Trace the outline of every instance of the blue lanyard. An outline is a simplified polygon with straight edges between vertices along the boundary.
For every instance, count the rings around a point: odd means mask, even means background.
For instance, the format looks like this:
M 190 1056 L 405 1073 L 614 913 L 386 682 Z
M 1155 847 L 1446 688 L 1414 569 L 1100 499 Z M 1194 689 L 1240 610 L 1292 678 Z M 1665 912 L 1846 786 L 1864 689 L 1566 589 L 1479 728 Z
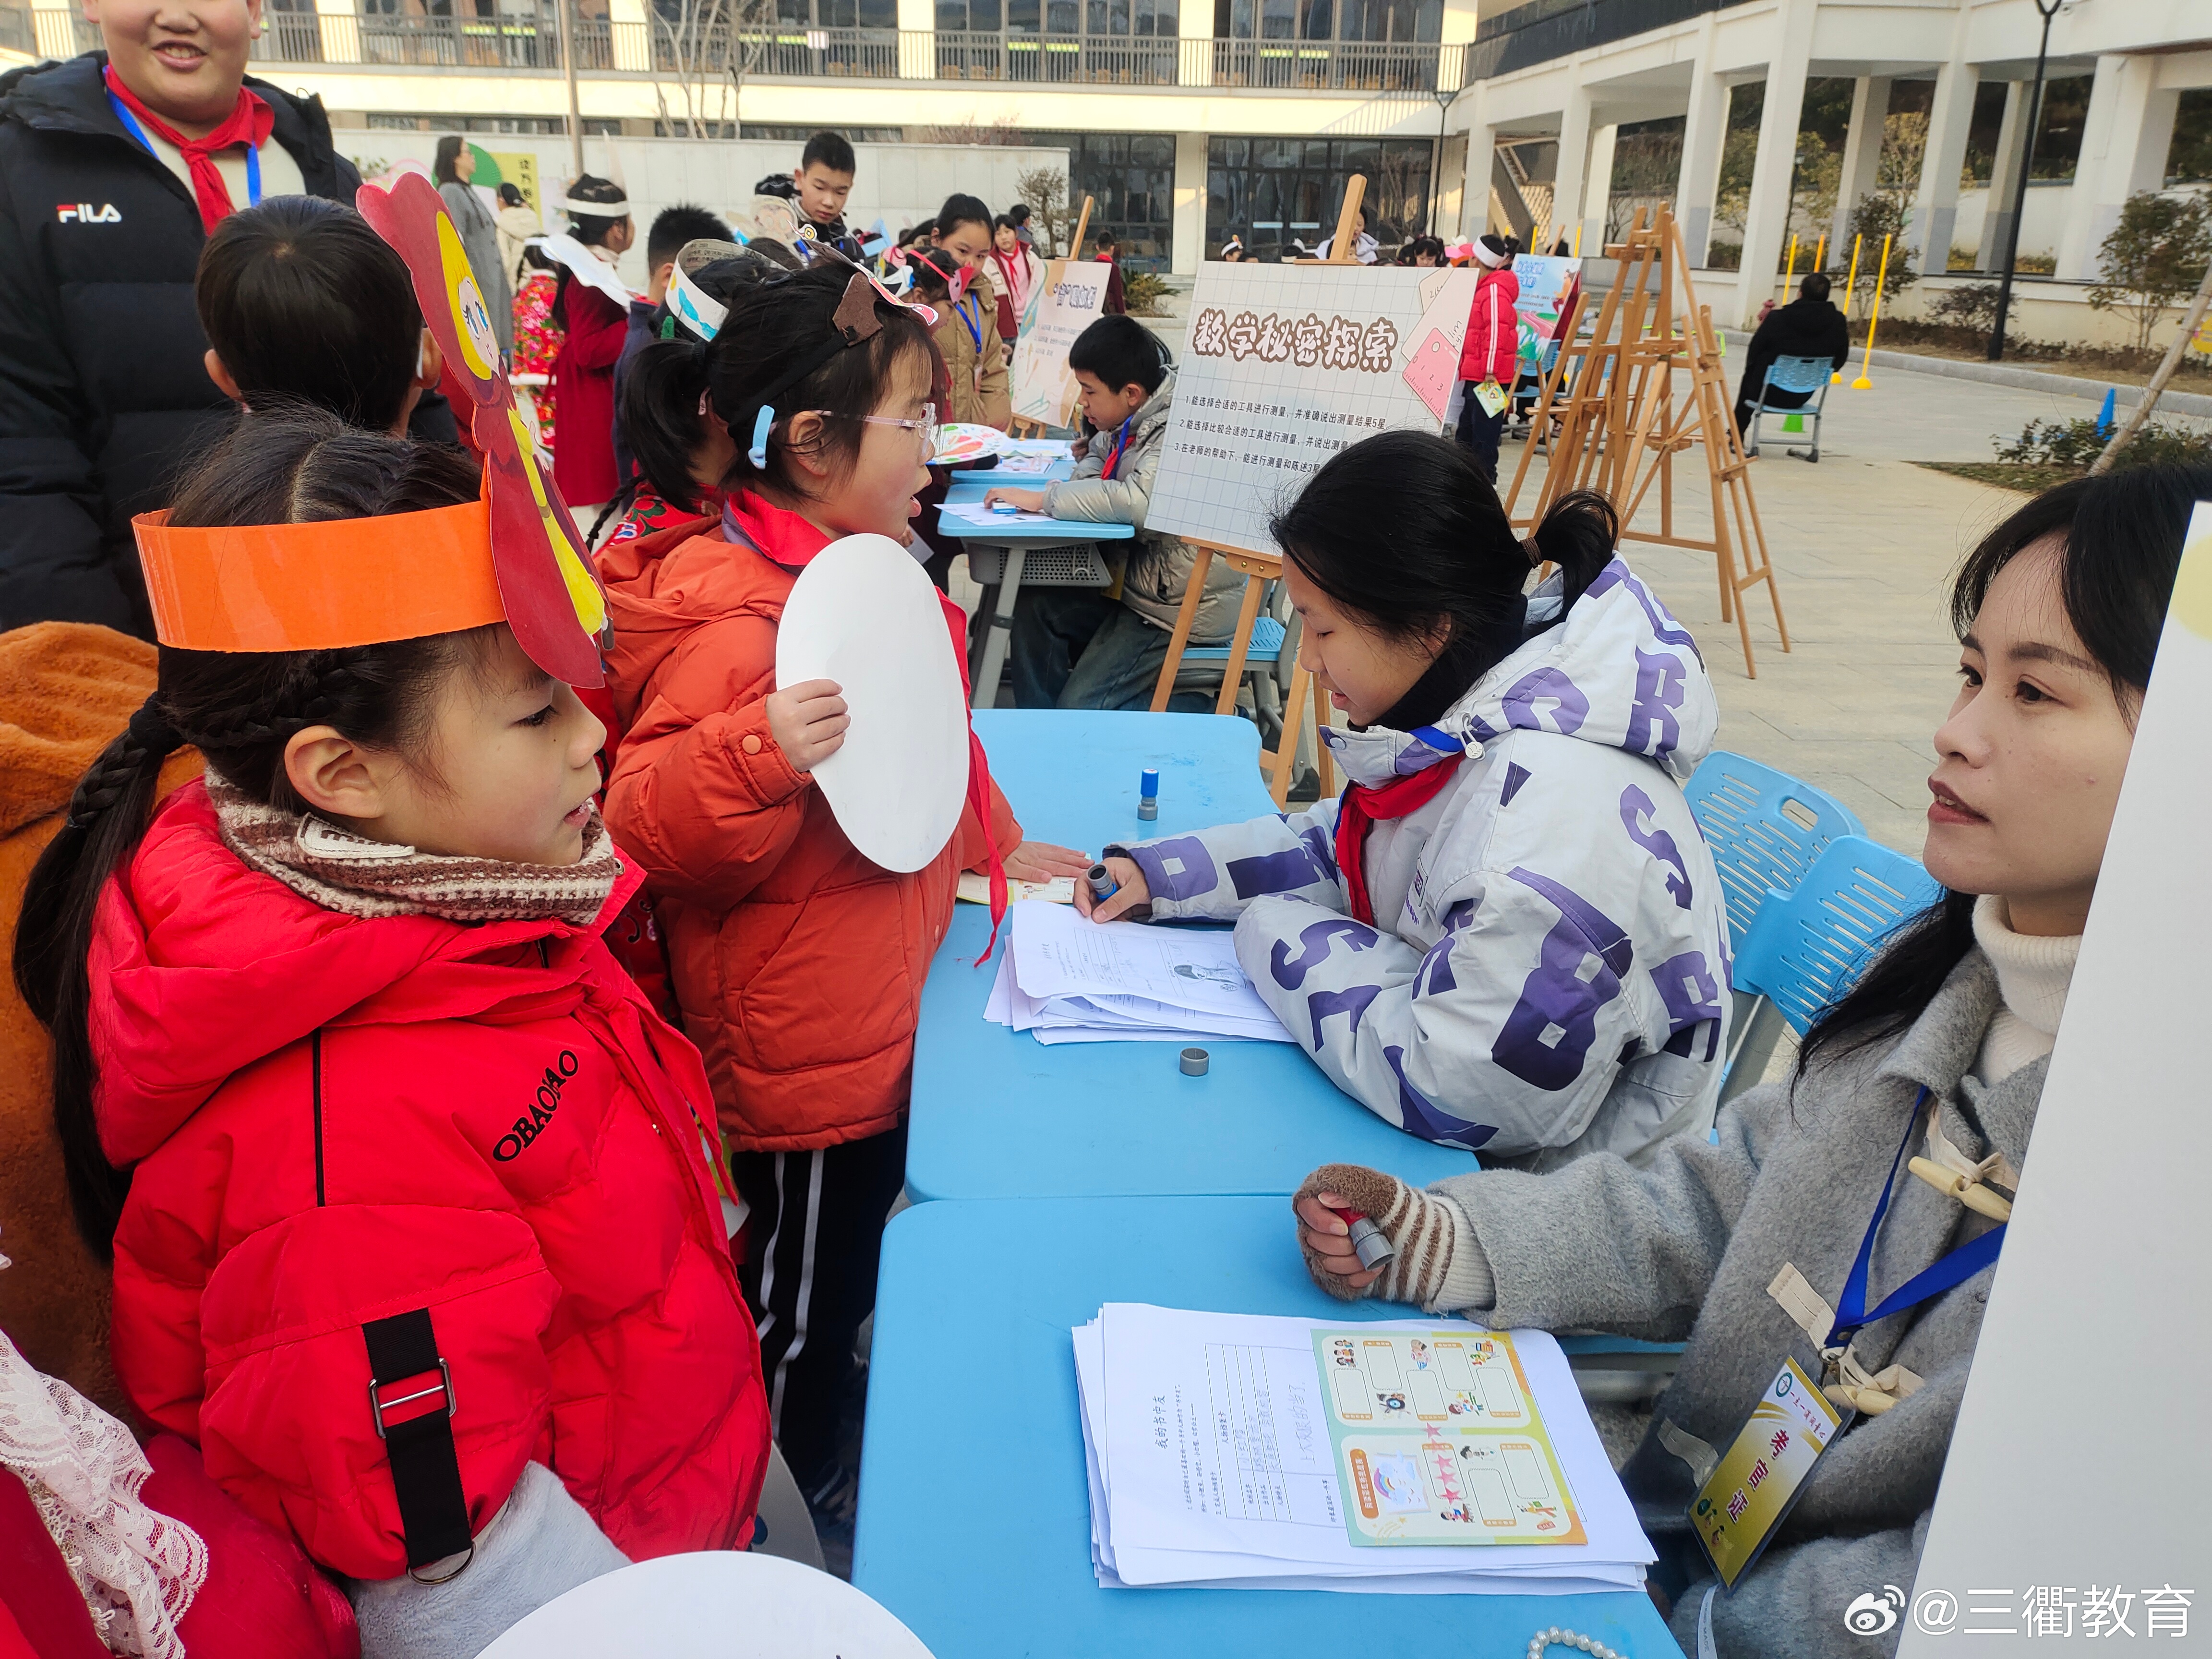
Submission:
M 160 161 L 159 155 L 129 108 L 112 89 L 107 89 L 106 94 L 115 113 L 132 138 L 154 158 Z M 245 161 L 249 205 L 258 206 L 262 199 L 261 173 L 258 149 L 247 143 L 245 147 Z
M 1870 1260 L 1878 1231 L 1890 1204 L 1896 1178 L 1929 1096 L 1924 1086 L 1917 1099 L 1881 1199 L 1863 1238 L 1838 1307 L 1828 1342 L 1835 1348 L 1847 1347 L 1860 1328 L 1940 1296 L 1996 1261 L 2007 1224 L 2002 1224 L 1951 1252 L 1898 1288 L 1869 1311 L 1866 1308 Z
M 956 302 L 953 309 L 967 328 L 977 350 L 981 351 L 982 342 L 980 299 L 975 301 L 975 317 L 972 321 L 965 307 L 969 302 L 965 300 Z
M 1121 424 L 1102 471 L 1103 477 L 1110 479 L 1115 477 L 1119 463 L 1126 452 L 1133 416 Z

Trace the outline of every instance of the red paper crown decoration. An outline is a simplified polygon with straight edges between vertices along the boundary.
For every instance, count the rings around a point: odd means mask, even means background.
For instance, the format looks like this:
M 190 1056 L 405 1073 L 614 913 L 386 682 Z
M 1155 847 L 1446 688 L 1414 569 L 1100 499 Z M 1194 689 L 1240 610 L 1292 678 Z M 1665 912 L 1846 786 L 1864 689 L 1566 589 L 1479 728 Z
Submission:
M 606 599 L 569 509 L 536 463 L 529 433 L 516 407 L 480 288 L 438 191 L 428 179 L 412 172 L 399 174 L 389 188 L 364 184 L 355 204 L 378 234 L 399 253 L 408 267 L 425 322 L 454 377 L 468 392 L 470 434 L 484 458 L 491 561 L 507 619 L 524 652 L 543 670 L 571 685 L 596 687 L 605 684 L 600 650 L 610 635 Z

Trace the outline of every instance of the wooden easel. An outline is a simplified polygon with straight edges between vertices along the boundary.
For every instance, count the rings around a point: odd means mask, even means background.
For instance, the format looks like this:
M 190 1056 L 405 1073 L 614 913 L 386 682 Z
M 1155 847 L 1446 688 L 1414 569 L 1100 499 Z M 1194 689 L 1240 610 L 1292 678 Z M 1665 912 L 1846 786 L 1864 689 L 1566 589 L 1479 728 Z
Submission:
M 1577 338 L 1583 304 L 1561 319 L 1559 357 L 1543 386 L 1531 434 L 1547 434 L 1547 470 L 1534 504 L 1524 516 L 1514 511 L 1538 444 L 1534 435 L 1524 447 L 1504 503 L 1516 527 L 1532 527 L 1561 496 L 1574 489 L 1597 489 L 1620 507 L 1624 539 L 1712 552 L 1716 557 L 1723 621 L 1736 623 L 1748 677 L 1757 676 L 1743 593 L 1762 581 L 1767 586 L 1783 651 L 1792 648 L 1748 474 L 1750 465 L 1727 392 L 1721 349 L 1708 308 L 1697 301 L 1680 230 L 1663 204 L 1648 226 L 1640 208 L 1626 240 L 1603 251 L 1618 266 L 1588 339 Z M 1674 526 L 1674 458 L 1695 445 L 1704 449 L 1714 527 L 1709 539 L 1679 536 Z M 1656 478 L 1661 520 L 1656 533 L 1632 527 Z M 1691 376 L 1686 393 L 1677 401 L 1673 384 L 1679 358 Z
M 1060 281 L 1071 259 L 1079 258 L 1093 206 L 1093 198 L 1086 194 L 1075 228 L 1069 253 L 1047 264 L 1044 280 L 1048 290 Z M 1019 439 L 1044 436 L 1053 428 L 1053 423 L 1035 417 L 1015 416 L 1010 419 L 1007 429 L 1011 436 Z M 1059 426 L 1066 427 L 1073 404 L 1072 395 L 1060 409 Z
M 1364 175 L 1354 174 L 1348 179 L 1335 232 L 1329 243 L 1330 253 L 1326 258 L 1304 258 L 1286 262 L 1296 264 L 1350 264 L 1358 263 L 1354 246 L 1366 181 Z

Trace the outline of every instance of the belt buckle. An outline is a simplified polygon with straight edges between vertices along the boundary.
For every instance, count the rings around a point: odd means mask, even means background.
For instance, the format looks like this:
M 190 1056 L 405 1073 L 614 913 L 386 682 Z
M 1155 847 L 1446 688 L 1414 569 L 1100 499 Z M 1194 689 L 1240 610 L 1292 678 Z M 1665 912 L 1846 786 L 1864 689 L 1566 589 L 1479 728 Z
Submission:
M 448 1363 L 441 1356 L 437 1364 L 441 1380 L 438 1387 L 418 1389 L 388 1403 L 379 1399 L 380 1385 L 373 1377 L 367 1387 L 374 1424 L 380 1439 L 389 1440 L 384 1413 L 434 1394 L 444 1395 L 445 1414 L 450 1419 L 457 1414 L 457 1399 L 453 1387 Z

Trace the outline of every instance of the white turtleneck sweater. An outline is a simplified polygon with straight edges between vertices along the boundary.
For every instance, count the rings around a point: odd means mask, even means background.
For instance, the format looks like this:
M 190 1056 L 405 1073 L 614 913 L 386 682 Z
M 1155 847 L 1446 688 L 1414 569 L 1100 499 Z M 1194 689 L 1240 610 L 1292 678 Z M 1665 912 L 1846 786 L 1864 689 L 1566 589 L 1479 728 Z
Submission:
M 1996 970 L 2002 1001 L 1984 1037 L 1972 1073 L 1984 1086 L 1996 1084 L 2019 1068 L 2051 1053 L 2081 944 L 2081 936 L 2030 936 L 2011 930 L 2003 899 L 1986 895 L 1977 899 L 1972 920 L 1977 941 Z

